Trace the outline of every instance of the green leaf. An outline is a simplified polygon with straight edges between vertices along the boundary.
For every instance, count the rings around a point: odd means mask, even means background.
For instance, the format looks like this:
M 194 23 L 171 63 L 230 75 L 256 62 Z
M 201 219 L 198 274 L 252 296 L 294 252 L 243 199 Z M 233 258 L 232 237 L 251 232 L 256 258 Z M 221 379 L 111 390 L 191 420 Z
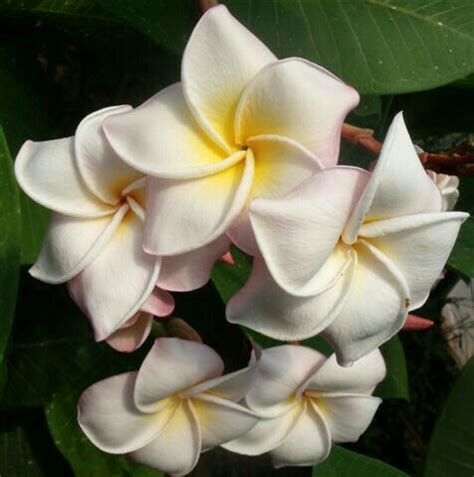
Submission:
M 387 367 L 387 377 L 378 386 L 374 394 L 384 399 L 405 399 L 408 401 L 410 397 L 407 367 L 404 350 L 401 342 L 398 336 L 395 336 L 380 347 Z
M 461 227 L 457 240 L 448 261 L 448 265 L 467 277 L 474 277 L 474 218 L 468 218 Z
M 464 77 L 474 71 L 474 3 L 470 0 L 446 0 L 442 1 L 422 0 L 368 0 L 364 1 L 308 0 L 275 0 L 271 2 L 264 0 L 227 0 L 230 9 L 245 25 L 265 42 L 279 57 L 301 56 L 321 64 L 365 94 L 392 94 L 429 89 Z
M 20 217 L 19 196 L 13 172 L 12 163 L 3 129 L 0 127 L 0 247 L 0 364 L 0 368 L 2 368 L 15 312 L 20 261 Z M 2 369 L 2 374 L 3 376 L 6 370 Z M 0 381 L 0 392 L 2 386 Z
M 474 378 L 474 356 L 464 367 L 452 390 L 437 422 L 431 439 L 424 473 L 425 477 L 471 477 L 474 473 Z
M 401 471 L 376 459 L 353 452 L 337 445 L 333 445 L 329 458 L 321 464 L 313 467 L 313 477 L 405 477 L 409 476 Z

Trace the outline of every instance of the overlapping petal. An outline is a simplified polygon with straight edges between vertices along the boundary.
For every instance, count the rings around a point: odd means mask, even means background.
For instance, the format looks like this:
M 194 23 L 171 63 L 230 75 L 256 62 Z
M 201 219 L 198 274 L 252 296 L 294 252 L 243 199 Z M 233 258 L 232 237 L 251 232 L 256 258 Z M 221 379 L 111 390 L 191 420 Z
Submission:
M 140 311 L 124 325 L 109 336 L 106 340 L 107 344 L 119 352 L 130 353 L 139 348 L 144 342 L 149 335 L 153 322 L 153 315 Z
M 343 121 L 348 112 L 359 103 L 359 96 L 357 92 L 323 68 L 305 60 L 293 58 L 272 63 L 263 68 L 249 84 L 242 95 L 236 112 L 235 125 L 236 143 L 244 145 L 248 138 L 264 134 L 282 135 L 300 143 L 314 153 L 325 167 L 333 166 L 337 163 L 340 143 L 340 133 Z
M 234 18 L 224 6 L 220 5 L 207 11 L 195 27 L 184 52 L 182 64 L 182 74 L 183 88 L 188 104 L 194 115 L 209 136 L 224 149 L 231 150 L 234 142 L 234 115 L 240 97 L 246 85 L 264 65 L 276 60 L 276 58 L 263 43 Z
M 145 226 L 144 248 L 147 252 L 163 256 L 182 254 L 202 247 L 212 242 L 223 235 L 244 206 L 248 196 L 252 182 L 254 170 L 254 161 L 252 153 L 248 151 L 246 155 L 242 151 L 242 160 L 233 166 L 221 172 L 203 178 L 184 180 L 150 179 L 147 188 L 147 210 L 148 214 Z
M 166 257 L 163 258 L 162 265 L 157 285 L 167 290 L 180 292 L 191 291 L 202 287 L 209 281 L 213 265 L 224 254 L 229 251 L 230 245 L 230 240 L 224 235 L 207 245 L 199 249 L 184 254 Z
M 137 380 L 135 392 L 135 401 L 138 407 L 144 412 L 154 412 L 161 399 L 178 392 L 183 391 L 192 386 L 222 374 L 224 367 L 222 360 L 216 352 L 204 344 L 173 338 L 162 338 L 157 340 L 145 359 L 140 369 Z
M 119 454 L 133 451 L 147 444 L 165 427 L 175 411 L 176 406 L 172 401 L 168 400 L 162 404 L 160 415 L 152 416 L 141 413 L 136 407 L 133 400 L 133 394 L 137 373 L 131 372 L 111 377 L 95 384 L 88 388 L 81 396 L 78 406 L 78 421 L 82 429 L 89 439 L 101 450 L 111 453 Z
M 155 287 L 151 294 L 143 305 L 142 304 L 141 310 L 152 315 L 160 317 L 165 317 L 169 315 L 173 312 L 175 306 L 175 302 L 173 297 L 168 291 Z
M 74 138 L 64 138 L 55 140 L 40 142 L 26 141 L 22 147 L 15 161 L 15 175 L 22 190 L 36 202 L 58 213 L 76 217 L 102 217 L 113 213 L 116 208 L 101 201 L 87 188 L 78 171 L 74 156 Z
M 131 458 L 140 463 L 173 475 L 184 475 L 189 473 L 195 466 L 198 460 L 201 449 L 201 436 L 198 421 L 191 404 L 187 402 L 181 402 L 167 425 L 158 436 L 147 445 L 136 450 L 130 453 Z
M 161 259 L 147 254 L 142 250 L 143 230 L 143 221 L 133 213 L 129 211 L 112 238 L 97 258 L 69 282 L 69 289 L 71 294 L 76 302 L 91 321 L 97 341 L 104 339 L 119 328 L 138 311 L 152 293 L 157 280 L 160 267 Z
M 121 199 L 121 192 L 131 183 L 141 177 L 140 173 L 131 168 L 118 157 L 108 142 L 103 130 L 103 121 L 111 115 L 124 113 L 132 110 L 132 106 L 114 106 L 102 109 L 87 116 L 82 120 L 77 129 L 74 140 L 74 149 L 78 170 L 84 182 L 95 195 L 105 202 L 114 205 L 118 204 Z
M 361 169 L 345 167 L 338 167 L 320 171 L 283 198 L 270 200 L 260 199 L 254 200 L 250 208 L 251 221 L 260 250 L 274 279 L 289 294 L 301 296 L 313 296 L 328 288 L 341 273 L 346 263 L 335 256 L 325 269 L 321 270 L 324 264 L 333 252 L 352 210 L 369 178 L 369 174 Z
M 30 270 L 30 274 L 34 277 L 45 282 L 55 284 L 66 282 L 78 274 L 94 260 L 104 249 L 115 233 L 128 210 L 128 206 L 124 205 L 112 216 L 93 218 L 79 218 L 67 216 L 60 214 L 53 214 L 38 259 Z

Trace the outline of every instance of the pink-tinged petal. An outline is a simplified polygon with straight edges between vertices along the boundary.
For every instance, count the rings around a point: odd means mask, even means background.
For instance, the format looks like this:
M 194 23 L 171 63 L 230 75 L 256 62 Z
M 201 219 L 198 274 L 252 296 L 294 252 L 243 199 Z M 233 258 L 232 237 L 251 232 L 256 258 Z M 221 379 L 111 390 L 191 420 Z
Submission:
M 254 385 L 245 398 L 249 408 L 263 417 L 274 417 L 280 414 L 290 406 L 294 405 L 294 397 L 301 386 L 325 361 L 325 356 L 315 350 L 303 346 L 284 345 L 264 350 L 257 368 L 257 374 Z
M 332 282 L 339 276 L 344 266 L 344 261 L 340 261 L 340 266 L 328 264 L 323 272 L 325 262 L 331 257 L 352 210 L 370 176 L 361 169 L 340 166 L 319 172 L 282 199 L 255 199 L 250 206 L 250 217 L 259 248 L 274 279 L 287 293 L 298 296 L 313 296 L 330 287 Z
M 224 235 L 207 245 L 194 251 L 179 255 L 164 257 L 157 285 L 167 290 L 180 292 L 191 291 L 202 287 L 209 281 L 213 265 L 219 258 L 229 250 L 230 246 L 230 240 Z
M 331 355 L 317 371 L 308 380 L 300 391 L 311 391 L 323 396 L 326 393 L 354 393 L 371 394 L 377 385 L 385 378 L 386 372 L 386 368 L 384 360 L 380 351 L 376 349 L 353 363 L 351 367 L 342 367 L 337 362 L 335 354 Z
M 182 69 L 183 90 L 188 104 L 198 122 L 213 140 L 224 149 L 231 150 L 234 143 L 234 118 L 238 102 L 246 86 L 263 66 L 277 59 L 264 44 L 233 17 L 225 6 L 221 5 L 207 11 L 196 26 L 188 42 L 183 56 Z
M 112 238 L 96 259 L 69 282 L 69 290 L 73 298 L 81 309 L 91 321 L 97 341 L 103 340 L 119 328 L 137 312 L 146 301 L 154 289 L 159 272 L 161 259 L 144 253 L 141 246 L 143 235 L 143 222 L 133 212 L 129 211 Z
M 317 397 L 312 399 L 313 404 L 318 408 L 326 423 L 333 442 L 339 443 L 346 442 L 356 442 L 359 438 L 361 434 L 365 432 L 372 420 L 382 400 L 378 398 L 371 396 L 355 394 L 351 395 L 332 395 Z
M 228 321 L 246 326 L 270 337 L 281 340 L 296 340 L 305 339 L 316 335 L 326 328 L 337 316 L 347 301 L 352 284 L 355 265 L 355 258 L 350 258 L 346 267 L 341 271 L 339 279 L 334 282 L 331 287 L 316 297 L 303 298 L 290 295 L 283 291 L 273 280 L 261 259 L 255 258 L 251 276 L 245 286 L 228 302 L 226 313 Z
M 139 312 L 120 328 L 109 336 L 106 340 L 107 344 L 119 352 L 130 353 L 139 348 L 146 340 L 150 333 L 153 322 L 153 317 L 150 313 Z
M 175 302 L 173 297 L 168 291 L 155 287 L 153 291 L 144 304 L 142 305 L 141 310 L 151 314 L 158 317 L 165 317 L 171 314 L 174 310 L 175 306 Z
M 283 442 L 276 448 L 270 452 L 270 454 L 274 467 L 278 468 L 286 466 L 304 466 L 315 465 L 321 462 L 327 458 L 330 452 L 331 446 L 331 437 L 326 423 L 317 408 L 308 403 L 305 411 L 299 418 L 296 424 Z
M 232 255 L 230 251 L 229 251 L 220 257 L 220 260 L 224 263 L 228 265 L 235 265 L 235 262 Z
M 394 119 L 389 129 L 379 158 L 369 181 L 359 202 L 350 219 L 344 232 L 344 240 L 348 243 L 352 243 L 356 240 L 359 229 L 363 222 L 368 222 L 427 212 L 440 212 L 442 207 L 442 200 L 440 191 L 425 171 L 416 153 L 403 120 L 403 116 L 400 112 Z
M 238 438 L 223 445 L 222 447 L 232 452 L 245 455 L 259 455 L 271 451 L 280 445 L 287 437 L 297 423 L 298 420 L 305 411 L 305 406 L 296 403 L 283 414 L 273 418 L 269 418 L 261 419 L 249 432 Z
M 150 179 L 147 188 L 147 202 L 148 210 L 145 233 L 144 248 L 150 253 L 163 256 L 183 254 L 204 247 L 217 239 L 224 234 L 241 211 L 245 204 L 252 184 L 254 168 L 254 161 L 252 153 L 248 151 L 245 159 L 242 151 L 242 160 L 238 163 L 224 171 L 202 178 L 187 180 Z
M 252 187 L 245 207 L 230 229 L 228 234 L 232 240 L 239 248 L 252 255 L 258 255 L 258 248 L 249 219 L 249 206 L 252 199 L 257 198 L 273 199 L 282 197 L 311 176 L 323 168 L 316 157 L 307 149 L 287 138 L 273 135 L 264 135 L 247 139 L 247 144 L 251 148 L 255 158 L 255 172 Z
M 156 415 L 143 414 L 136 407 L 133 400 L 133 394 L 137 373 L 131 372 L 115 376 L 96 383 L 83 392 L 78 404 L 78 423 L 88 438 L 97 447 L 106 452 L 118 454 L 130 452 L 146 445 L 156 437 L 165 426 L 174 413 L 176 406 L 172 401 L 166 400 L 161 403 L 160 413 Z
M 224 367 L 222 360 L 214 350 L 204 344 L 175 338 L 161 338 L 157 340 L 145 359 L 139 371 L 135 391 L 135 401 L 138 408 L 145 412 L 154 412 L 157 405 L 161 399 L 178 392 L 182 392 L 192 386 L 222 374 Z
M 339 364 L 347 366 L 377 348 L 400 330 L 406 318 L 410 301 L 410 296 L 408 287 L 401 273 L 391 261 L 375 248 L 368 243 L 359 241 L 356 247 L 358 261 L 351 291 L 345 304 L 336 317 L 323 333 L 324 338 L 328 340 L 335 350 Z
M 411 297 L 409 310 L 417 309 L 422 306 L 428 297 L 431 288 L 439 277 L 454 245 L 461 225 L 470 215 L 462 212 L 439 212 L 441 213 L 419 214 L 380 221 L 371 222 L 362 226 L 359 234 L 380 250 L 395 263 L 402 273 L 408 285 Z
M 198 422 L 191 404 L 183 401 L 167 425 L 159 435 L 147 445 L 129 454 L 132 459 L 137 462 L 173 475 L 185 475 L 192 471 L 197 463 L 201 449 L 201 436 Z
M 124 113 L 132 110 L 132 106 L 124 105 L 122 106 L 114 106 L 102 109 L 91 114 L 84 118 L 78 126 L 74 140 L 74 146 L 77 168 L 84 182 L 93 194 L 103 201 L 113 205 L 118 204 L 121 199 L 121 191 L 143 175 L 131 168 L 118 157 L 110 145 L 104 134 L 102 126 L 104 120 L 111 115 Z
M 181 84 L 176 83 L 155 95 L 142 105 L 130 112 L 111 116 L 104 121 L 104 131 L 115 152 L 132 167 L 144 173 L 162 178 L 183 179 L 200 177 L 218 172 L 228 167 L 238 159 L 217 147 L 206 135 L 196 122 L 184 99 Z
M 210 394 L 201 394 L 192 399 L 192 404 L 199 422 L 202 438 L 202 451 L 205 451 L 230 441 L 246 433 L 257 424 L 259 418 L 248 409 L 235 403 Z
M 342 125 L 346 114 L 358 104 L 359 96 L 357 92 L 323 68 L 308 61 L 296 58 L 291 58 L 269 64 L 259 72 L 246 88 L 240 99 L 236 114 L 235 126 L 236 142 L 245 145 L 248 138 L 264 134 L 274 134 L 287 137 L 301 144 L 314 153 L 325 167 L 336 166 L 339 152 Z
M 124 205 L 112 216 L 96 218 L 79 218 L 66 216 L 59 214 L 53 214 L 43 244 L 39 257 L 30 270 L 30 274 L 39 280 L 53 284 L 64 283 L 78 274 L 94 260 L 103 250 L 112 238 L 128 210 L 128 206 Z
M 24 192 L 36 202 L 58 213 L 75 217 L 102 217 L 113 213 L 115 208 L 101 201 L 91 193 L 80 177 L 75 160 L 73 138 L 64 138 L 56 140 L 41 142 L 28 141 L 24 143 L 15 161 L 15 173 L 17 181 Z
M 403 326 L 403 331 L 418 331 L 425 330 L 430 328 L 434 325 L 434 321 L 424 318 L 415 315 L 409 314 Z

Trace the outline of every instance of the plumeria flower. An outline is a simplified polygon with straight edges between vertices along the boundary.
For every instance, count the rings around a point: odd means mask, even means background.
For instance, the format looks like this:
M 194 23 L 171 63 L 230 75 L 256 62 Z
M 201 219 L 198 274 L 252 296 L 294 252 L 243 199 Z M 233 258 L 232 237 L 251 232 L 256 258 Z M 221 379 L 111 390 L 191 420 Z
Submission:
M 296 340 L 322 333 L 336 351 L 340 363 L 347 365 L 376 348 L 400 330 L 409 312 L 423 305 L 433 284 L 438 277 L 451 251 L 461 224 L 469 214 L 458 212 L 443 212 L 440 191 L 424 170 L 415 151 L 400 113 L 392 123 L 380 156 L 372 173 L 357 168 L 341 166 L 319 172 L 284 198 L 271 200 L 255 199 L 251 205 L 251 220 L 263 258 L 256 258 L 250 280 L 229 302 L 227 312 L 229 321 L 242 324 L 277 339 Z
M 258 419 L 252 412 L 238 404 L 253 385 L 255 366 L 222 376 L 224 365 L 220 357 L 210 348 L 204 344 L 172 338 L 161 338 L 156 341 L 138 372 L 129 372 L 106 379 L 88 388 L 81 396 L 78 408 L 78 421 L 85 434 L 97 447 L 106 452 L 116 454 L 127 454 L 135 461 L 174 475 L 185 475 L 195 467 L 200 453 L 234 439 L 247 432 L 255 425 Z
M 252 254 L 257 252 L 247 212 L 249 201 L 254 197 L 279 197 L 322 168 L 335 165 L 338 157 L 341 127 L 345 116 L 360 101 L 357 92 L 324 69 L 305 60 L 292 58 L 280 61 L 221 5 L 207 11 L 194 29 L 183 56 L 181 82 L 166 88 L 133 111 L 112 117 L 105 121 L 104 128 L 112 146 L 122 159 L 135 168 L 153 177 L 148 183 L 147 196 L 150 213 L 147 218 L 143 248 L 151 253 L 166 256 L 189 251 L 207 244 L 226 232 L 239 247 Z
M 442 199 L 442 210 L 446 211 L 453 210 L 456 203 L 459 197 L 459 179 L 458 177 L 445 174 L 437 173 L 429 169 L 427 172 L 432 179 L 441 191 Z
M 245 435 L 224 445 L 226 449 L 245 455 L 258 455 L 269 451 L 274 467 L 315 465 L 327 458 L 331 449 L 331 443 L 355 442 L 368 426 L 382 400 L 371 395 L 376 386 L 385 376 L 385 365 L 379 350 L 372 352 L 349 368 L 339 367 L 334 355 L 328 358 L 312 349 L 301 346 L 284 345 L 265 350 L 260 360 L 254 385 L 245 398 L 247 406 L 263 419 Z
M 185 291 L 202 286 L 209 278 L 213 262 L 229 250 L 229 239 L 222 236 L 206 246 L 190 254 L 163 259 L 145 253 L 142 249 L 143 232 L 146 209 L 144 189 L 146 180 L 143 175 L 122 162 L 110 146 L 102 130 L 102 124 L 105 119 L 131 110 L 131 106 L 115 106 L 92 113 L 79 124 L 74 137 L 42 142 L 26 141 L 16 159 L 15 170 L 18 183 L 31 198 L 54 212 L 40 255 L 29 272 L 36 278 L 51 284 L 68 282 L 70 293 L 81 309 L 91 320 L 97 341 L 111 337 L 110 344 L 117 349 L 131 351 L 132 343 L 141 344 L 149 332 L 153 315 L 166 316 L 174 309 L 172 296 L 164 290 Z

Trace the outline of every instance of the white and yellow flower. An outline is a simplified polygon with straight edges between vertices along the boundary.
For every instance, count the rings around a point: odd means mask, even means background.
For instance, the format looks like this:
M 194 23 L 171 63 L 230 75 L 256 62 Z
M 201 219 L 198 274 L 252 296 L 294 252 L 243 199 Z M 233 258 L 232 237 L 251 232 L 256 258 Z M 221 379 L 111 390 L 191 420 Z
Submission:
M 104 125 L 107 136 L 118 155 L 131 166 L 153 177 L 147 188 L 148 214 L 144 240 L 145 251 L 164 256 L 187 252 L 207 244 L 225 233 L 241 248 L 252 254 L 257 252 L 247 213 L 248 202 L 255 197 L 280 197 L 324 167 L 335 165 L 338 157 L 341 126 L 346 115 L 359 101 L 358 93 L 320 66 L 301 59 L 278 60 L 257 38 L 232 17 L 224 6 L 218 6 L 205 13 L 195 28 L 185 50 L 182 65 L 182 81 L 167 88 L 133 111 L 109 118 Z
M 327 458 L 331 449 L 331 443 L 355 442 L 369 425 L 382 399 L 371 396 L 376 386 L 385 376 L 385 365 L 380 352 L 376 350 L 347 368 L 339 367 L 334 355 L 328 358 L 312 349 L 301 346 L 285 345 L 267 349 L 263 353 L 259 363 L 255 383 L 245 398 L 246 405 L 262 418 L 248 433 L 222 446 L 227 449 L 244 455 L 258 455 L 269 451 L 274 467 L 315 465 Z
M 93 385 L 82 394 L 78 407 L 78 421 L 85 434 L 99 448 L 108 453 L 127 454 L 135 461 L 174 475 L 183 475 L 192 471 L 198 460 L 200 453 L 234 439 L 247 432 L 258 422 L 258 418 L 246 408 L 238 404 L 253 385 L 255 366 L 222 376 L 224 365 L 220 357 L 210 348 L 204 344 L 172 338 L 161 338 L 156 341 L 138 372 L 131 372 L 111 377 Z
M 301 339 L 321 333 L 333 346 L 341 363 L 349 364 L 384 343 L 404 325 L 408 312 L 422 306 L 446 262 L 462 223 L 469 214 L 458 212 L 442 212 L 442 201 L 440 191 L 424 170 L 414 149 L 400 113 L 392 123 L 380 156 L 372 173 L 356 168 L 339 166 L 321 171 L 283 198 L 271 200 L 255 199 L 250 208 L 252 226 L 263 257 L 255 259 L 252 275 L 244 288 L 230 300 L 227 310 L 228 319 L 278 339 L 287 340 Z

